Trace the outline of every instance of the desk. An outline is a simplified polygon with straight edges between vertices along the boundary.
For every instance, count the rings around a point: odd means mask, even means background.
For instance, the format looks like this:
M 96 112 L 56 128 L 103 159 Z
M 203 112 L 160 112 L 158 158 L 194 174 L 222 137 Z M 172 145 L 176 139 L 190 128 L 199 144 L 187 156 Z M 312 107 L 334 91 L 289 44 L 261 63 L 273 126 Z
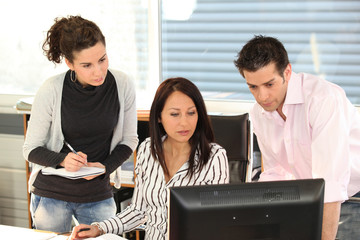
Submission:
M 4 225 L 0 225 L 0 233 L 1 239 L 17 239 L 38 240 L 44 240 L 48 239 L 55 240 L 66 240 L 68 236 L 61 235 L 57 235 L 56 233 L 25 228 L 10 226 Z
M 38 230 L 34 229 L 30 229 L 24 228 L 5 225 L 0 225 L 0 233 L 1 239 L 16 239 L 37 240 L 67 240 L 67 239 L 70 234 L 71 233 L 57 235 L 59 234 L 51 232 Z M 124 238 L 117 235 L 111 234 L 106 234 L 98 237 L 92 238 L 86 238 L 90 240 L 92 239 L 103 240 L 128 240 Z

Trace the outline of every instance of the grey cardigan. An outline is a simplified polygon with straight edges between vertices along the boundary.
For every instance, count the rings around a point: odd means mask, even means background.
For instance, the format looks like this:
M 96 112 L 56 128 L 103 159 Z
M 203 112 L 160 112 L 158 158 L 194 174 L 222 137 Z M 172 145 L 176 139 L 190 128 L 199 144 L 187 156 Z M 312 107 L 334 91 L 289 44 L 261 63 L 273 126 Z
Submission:
M 61 126 L 61 112 L 62 90 L 66 72 L 50 78 L 40 87 L 34 99 L 31 111 L 31 116 L 28 125 L 25 142 L 23 146 L 23 154 L 25 159 L 28 160 L 29 153 L 34 149 L 41 146 L 53 151 L 58 152 L 62 149 L 64 137 Z M 130 78 L 123 72 L 108 69 L 114 75 L 116 82 L 120 106 L 118 123 L 114 130 L 111 145 L 111 151 L 119 144 L 123 144 L 128 146 L 134 151 L 138 144 L 137 127 L 136 95 L 134 85 Z M 44 166 L 32 164 L 32 171 L 29 180 L 29 191 L 34 182 L 38 173 Z M 115 184 L 115 187 L 119 188 L 121 183 L 120 180 L 120 173 L 121 169 L 120 167 L 110 175 Z

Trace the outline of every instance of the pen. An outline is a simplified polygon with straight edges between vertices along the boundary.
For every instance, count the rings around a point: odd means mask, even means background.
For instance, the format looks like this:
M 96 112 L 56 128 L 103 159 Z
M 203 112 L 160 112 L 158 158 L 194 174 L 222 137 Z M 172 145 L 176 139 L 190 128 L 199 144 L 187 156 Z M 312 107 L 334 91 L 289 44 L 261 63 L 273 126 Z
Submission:
M 83 228 L 79 230 L 78 229 L 77 233 L 84 231 L 89 231 L 91 229 L 89 228 Z
M 80 156 L 72 147 L 69 143 L 64 140 L 65 141 L 63 141 L 66 146 L 74 153 L 79 156 Z M 87 166 L 86 162 L 84 165 Z

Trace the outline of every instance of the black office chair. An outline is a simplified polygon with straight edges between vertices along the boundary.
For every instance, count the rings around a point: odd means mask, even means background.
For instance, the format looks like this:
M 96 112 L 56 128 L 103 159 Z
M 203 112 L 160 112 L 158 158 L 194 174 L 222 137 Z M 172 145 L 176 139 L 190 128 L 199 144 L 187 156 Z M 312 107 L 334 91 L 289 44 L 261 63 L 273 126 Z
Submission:
M 213 128 L 215 137 L 215 142 L 217 143 L 226 149 L 228 159 L 229 163 L 230 179 L 230 183 L 245 182 L 250 182 L 252 173 L 252 157 L 253 153 L 251 124 L 249 118 L 249 114 L 247 113 L 237 115 L 210 115 L 210 119 L 212 123 Z

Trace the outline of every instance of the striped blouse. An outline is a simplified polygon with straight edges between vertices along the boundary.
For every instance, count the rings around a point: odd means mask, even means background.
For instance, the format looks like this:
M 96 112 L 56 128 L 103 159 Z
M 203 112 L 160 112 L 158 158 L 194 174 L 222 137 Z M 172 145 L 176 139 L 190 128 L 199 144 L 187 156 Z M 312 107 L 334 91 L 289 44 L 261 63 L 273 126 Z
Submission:
M 137 176 L 135 180 L 135 187 L 131 204 L 119 214 L 112 218 L 99 223 L 106 233 L 121 234 L 132 230 L 141 224 L 146 223 L 146 229 L 145 240 L 153 240 L 157 239 L 162 240 L 166 239 L 167 235 L 168 199 L 168 188 L 175 186 L 199 185 L 218 184 L 229 183 L 229 173 L 227 156 L 225 149 L 215 143 L 211 143 L 211 151 L 210 158 L 208 162 L 200 173 L 195 173 L 191 179 L 186 175 L 188 166 L 187 162 L 183 165 L 173 177 L 166 183 L 163 170 L 158 161 L 153 159 L 150 149 L 150 138 L 147 138 L 140 146 L 137 152 L 137 160 L 135 170 Z M 199 159 L 197 154 L 194 159 Z

